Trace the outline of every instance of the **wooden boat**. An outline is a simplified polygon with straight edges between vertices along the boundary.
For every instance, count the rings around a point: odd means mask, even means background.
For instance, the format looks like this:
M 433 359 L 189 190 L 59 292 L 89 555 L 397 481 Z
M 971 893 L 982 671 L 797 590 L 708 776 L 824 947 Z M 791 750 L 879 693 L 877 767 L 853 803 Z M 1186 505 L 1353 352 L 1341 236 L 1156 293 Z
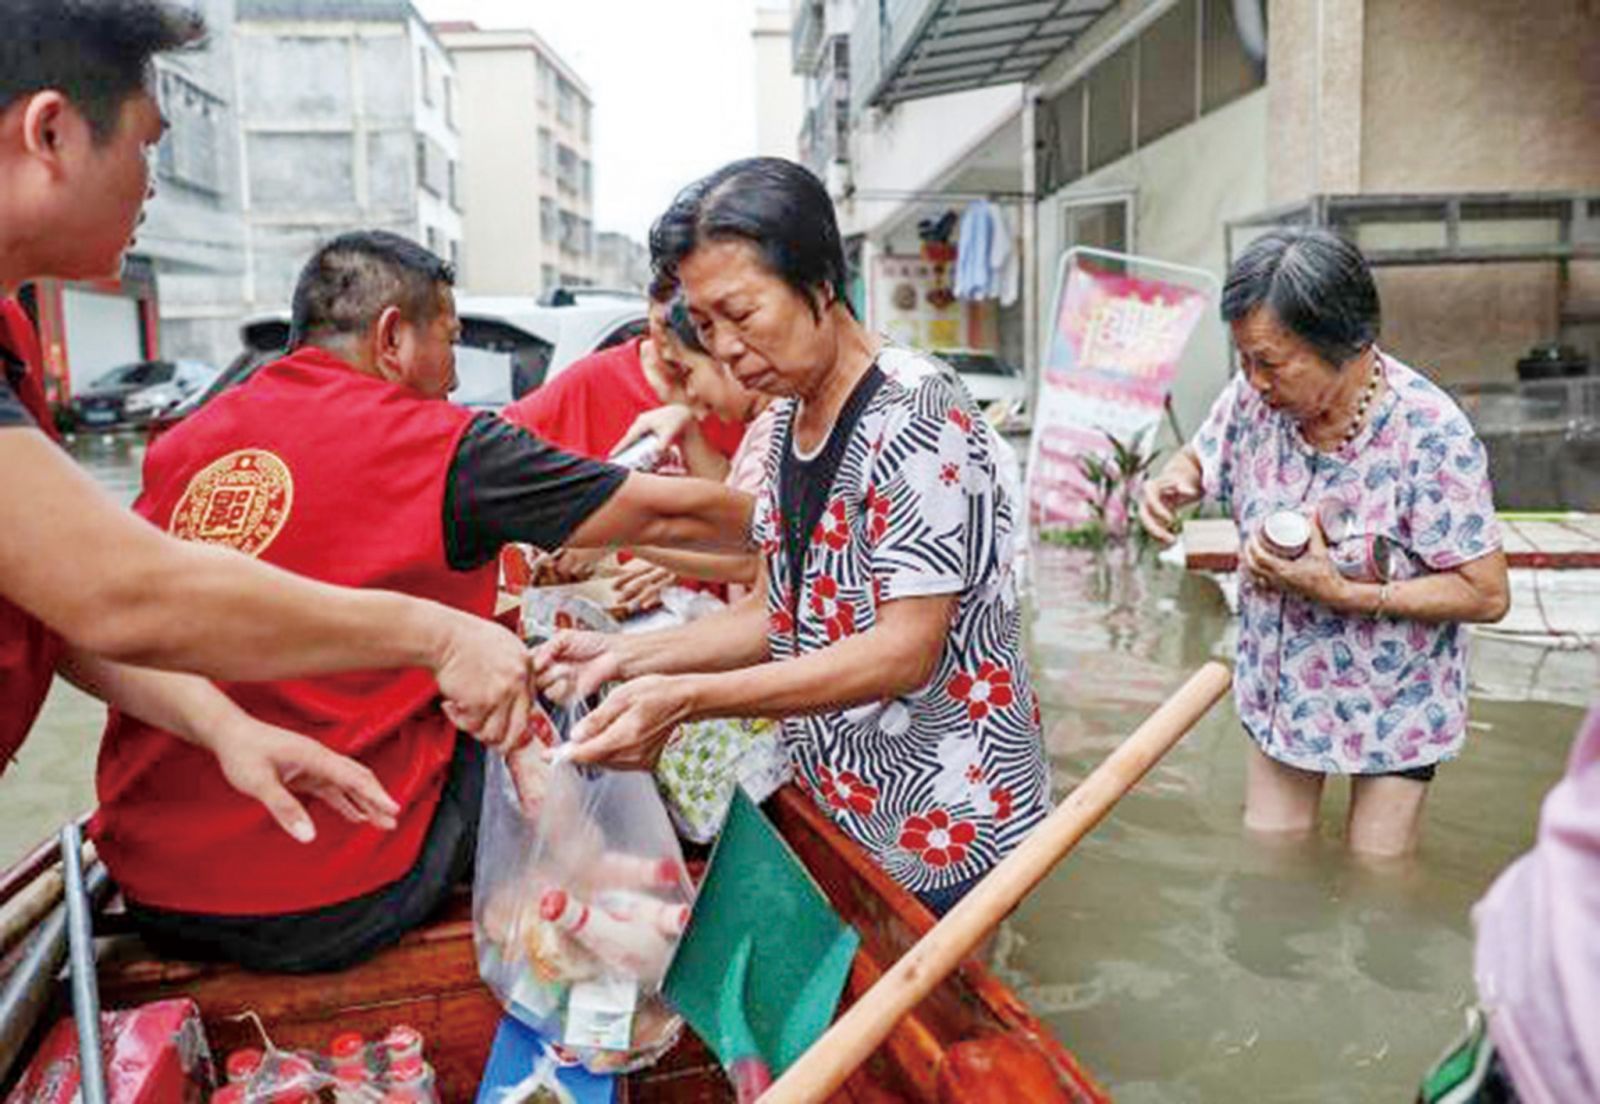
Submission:
M 278 1046 L 324 1049 L 334 1034 L 352 1030 L 374 1035 L 401 1021 L 421 1029 L 446 1102 L 472 1101 L 502 1011 L 477 975 L 468 896 L 464 892 L 439 919 L 363 965 L 335 974 L 292 976 L 255 974 L 232 967 L 157 960 L 133 936 L 112 934 L 100 951 L 102 1005 L 109 1010 L 181 995 L 198 1003 L 214 1055 L 258 1042 L 252 1026 L 234 1017 L 254 1011 Z M 860 1104 L 896 1101 L 947 1102 L 964 1098 L 953 1078 L 956 1066 L 984 1052 L 983 1099 L 1001 1101 L 1056 1099 L 1084 1104 L 1110 1099 L 1067 1049 L 1034 1017 L 1017 995 L 974 958 L 967 961 L 907 1017 L 832 1099 Z M 921 903 L 891 880 L 804 796 L 789 787 L 768 805 L 781 832 L 862 940 L 844 996 L 846 1005 L 858 997 L 934 923 Z M 629 1102 L 731 1102 L 732 1089 L 709 1051 L 687 1030 L 678 1046 L 656 1067 L 626 1078 L 617 1099 Z M 50 864 L 37 857 L 0 876 L 0 904 Z M 100 934 L 117 930 L 114 912 L 97 923 Z M 65 1009 L 64 997 L 48 1020 Z

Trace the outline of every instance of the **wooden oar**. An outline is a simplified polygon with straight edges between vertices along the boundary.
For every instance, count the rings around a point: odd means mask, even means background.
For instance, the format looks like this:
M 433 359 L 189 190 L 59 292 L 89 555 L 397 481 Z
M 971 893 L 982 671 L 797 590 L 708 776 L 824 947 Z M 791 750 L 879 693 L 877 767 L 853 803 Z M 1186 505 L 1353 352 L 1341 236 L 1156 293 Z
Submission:
M 0 961 L 37 928 L 40 923 L 63 897 L 64 881 L 62 868 L 57 865 L 44 870 L 17 891 L 11 899 L 0 905 Z M 97 860 L 93 842 L 84 845 L 84 864 L 90 864 Z
M 913 947 L 805 1053 L 782 1076 L 760 1100 L 765 1104 L 808 1104 L 826 1099 L 870 1056 L 899 1022 L 960 963 L 1111 808 L 1230 688 L 1232 674 L 1227 666 L 1213 661 L 1200 669 L 1076 788 L 1037 829 Z

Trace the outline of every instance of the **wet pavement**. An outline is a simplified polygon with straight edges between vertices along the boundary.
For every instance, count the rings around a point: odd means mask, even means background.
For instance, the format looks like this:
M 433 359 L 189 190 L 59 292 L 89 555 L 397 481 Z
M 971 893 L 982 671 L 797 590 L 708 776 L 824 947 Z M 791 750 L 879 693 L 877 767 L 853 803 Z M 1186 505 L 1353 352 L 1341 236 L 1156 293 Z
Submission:
M 1121 1101 L 1354 1101 L 1410 1099 L 1422 1071 L 1455 1033 L 1471 994 L 1469 909 L 1500 869 L 1531 844 L 1541 796 L 1558 777 L 1581 714 L 1570 706 L 1473 698 L 1472 732 L 1462 759 L 1442 769 L 1430 795 L 1421 853 L 1411 862 L 1378 867 L 1352 860 L 1337 842 L 1348 789 L 1331 785 L 1321 838 L 1292 845 L 1273 844 L 1242 833 L 1244 740 L 1230 704 L 1219 705 L 1017 911 L 998 947 L 999 970 Z M 1063 549 L 1039 549 L 1029 607 L 1031 650 L 1059 794 L 1085 775 L 1201 662 L 1225 651 L 1229 617 L 1215 584 L 1180 571 Z M 59 684 L 34 735 L 0 785 L 0 862 L 7 861 L 91 801 L 92 752 L 104 712 L 81 694 Z M 136 494 L 141 450 L 133 438 L 80 440 L 74 452 L 121 501 Z

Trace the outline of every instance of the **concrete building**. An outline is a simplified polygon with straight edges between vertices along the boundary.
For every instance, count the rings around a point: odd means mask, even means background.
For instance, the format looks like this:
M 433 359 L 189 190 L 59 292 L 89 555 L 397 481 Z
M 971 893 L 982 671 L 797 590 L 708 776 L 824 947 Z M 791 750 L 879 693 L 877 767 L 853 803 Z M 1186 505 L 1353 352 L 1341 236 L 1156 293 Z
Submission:
M 234 0 L 208 0 L 199 6 L 209 29 L 202 48 L 175 52 L 156 58 L 156 90 L 170 127 L 161 144 L 156 166 L 156 195 L 146 207 L 146 220 L 139 230 L 135 255 L 149 261 L 159 289 L 160 308 L 159 351 L 169 359 L 198 359 L 222 368 L 238 350 L 238 324 L 245 311 L 244 225 L 241 214 L 241 186 L 233 56 Z
M 596 252 L 593 225 L 592 96 L 575 71 L 532 30 L 482 30 L 470 23 L 444 23 L 434 28 L 450 54 L 459 80 L 462 135 L 462 187 L 465 198 L 463 287 L 476 293 L 540 295 L 560 286 L 582 286 L 596 283 Z
M 624 234 L 613 232 L 601 232 L 596 237 L 596 267 L 594 283 L 597 287 L 645 292 L 652 276 L 648 248 Z
M 252 310 L 284 309 L 300 266 L 319 243 L 349 228 L 382 228 L 409 236 L 460 264 L 463 238 L 459 90 L 451 58 L 408 0 L 238 0 L 234 54 L 247 265 L 244 297 Z
M 1600 55 L 1600 20 L 1571 0 L 1199 0 L 1068 0 L 964 5 L 952 0 L 914 0 L 896 5 L 858 4 L 850 27 L 850 136 L 837 191 L 847 227 L 864 250 L 897 249 L 917 220 L 981 194 L 1013 203 L 1024 260 L 1025 354 L 1031 367 L 1048 329 L 1058 258 L 1074 244 L 1130 251 L 1223 274 L 1230 256 L 1262 225 L 1283 220 L 1333 223 L 1356 237 L 1374 260 L 1385 304 L 1385 347 L 1457 390 L 1472 411 L 1477 388 L 1513 386 L 1517 360 L 1538 344 L 1560 340 L 1600 361 Z M 1174 391 L 1180 423 L 1191 431 L 1230 370 L 1226 332 L 1209 317 L 1195 337 Z M 796 10 L 831 11 L 832 5 L 801 1 Z
M 791 16 L 789 0 L 756 0 L 752 38 L 755 65 L 753 74 L 756 112 L 755 151 L 757 155 L 795 158 L 797 151 L 796 144 L 805 110 L 803 83 L 791 67 Z

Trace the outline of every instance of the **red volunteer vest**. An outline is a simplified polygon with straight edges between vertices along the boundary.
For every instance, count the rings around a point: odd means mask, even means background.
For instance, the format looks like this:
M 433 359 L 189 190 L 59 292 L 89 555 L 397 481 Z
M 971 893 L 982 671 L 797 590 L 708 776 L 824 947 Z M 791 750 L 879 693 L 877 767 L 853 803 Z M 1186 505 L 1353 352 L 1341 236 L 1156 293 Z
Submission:
M 48 693 L 63 645 L 61 639 L 40 621 L 16 605 L 0 597 L 0 774 L 6 769 L 34 723 Z M 56 436 L 43 389 L 37 340 L 30 320 L 19 304 L 9 298 L 0 300 L 0 346 L 25 365 L 27 370 L 15 384 L 18 397 L 42 430 L 54 440 Z
M 358 373 L 333 355 L 309 348 L 276 362 L 168 432 L 149 449 L 137 512 L 179 537 L 225 545 L 294 572 L 336 584 L 400 591 L 488 617 L 494 608 L 496 565 L 459 573 L 446 564 L 442 511 L 448 471 L 471 412 Z M 437 805 L 457 735 L 437 705 L 437 684 L 429 672 L 414 670 L 347 673 L 301 680 L 222 684 L 231 698 L 256 718 L 309 736 L 368 765 L 401 805 L 398 827 L 390 833 L 350 823 L 317 802 L 307 804 L 319 833 L 313 845 L 297 844 L 258 805 L 230 788 L 211 755 L 134 719 L 113 712 L 101 750 L 97 780 L 101 808 L 92 827 L 109 870 L 131 900 L 164 909 L 223 915 L 268 915 L 303 911 L 351 899 L 397 880 L 414 864 Z

